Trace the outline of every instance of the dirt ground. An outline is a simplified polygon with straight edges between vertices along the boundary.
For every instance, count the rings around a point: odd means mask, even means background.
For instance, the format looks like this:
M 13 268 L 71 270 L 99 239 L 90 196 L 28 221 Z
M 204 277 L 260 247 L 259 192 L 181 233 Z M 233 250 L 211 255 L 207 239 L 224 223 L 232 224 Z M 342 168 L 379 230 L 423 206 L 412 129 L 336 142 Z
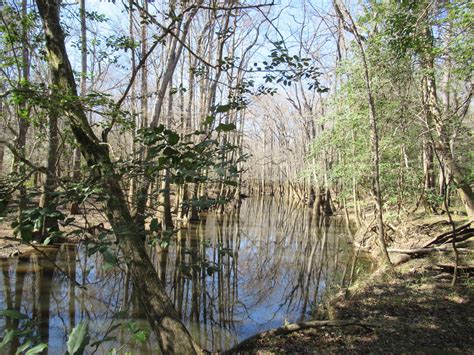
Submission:
M 0 219 L 0 259 L 16 256 L 25 256 L 38 251 L 34 249 L 39 249 L 44 248 L 49 249 L 55 245 L 58 246 L 62 243 L 75 243 L 95 233 L 94 231 L 80 235 L 76 234 L 67 234 L 76 229 L 84 229 L 85 231 L 93 229 L 97 226 L 104 228 L 111 228 L 105 217 L 93 204 L 88 204 L 85 208 L 87 212 L 79 215 L 69 215 L 66 209 L 61 210 L 68 218 L 73 217 L 74 221 L 66 227 L 60 226 L 61 231 L 64 232 L 64 237 L 56 243 L 53 242 L 52 245 L 44 246 L 40 243 L 32 242 L 33 246 L 23 242 L 19 236 L 15 238 L 13 228 L 10 227 L 15 218 L 15 214 L 10 214 Z
M 467 272 L 460 272 L 455 286 L 451 287 L 452 275 L 450 270 L 443 269 L 437 265 L 454 264 L 453 252 L 437 251 L 420 258 L 414 258 L 390 271 L 386 272 L 379 270 L 365 279 L 345 290 L 328 302 L 323 312 L 325 319 L 349 320 L 353 319 L 365 324 L 361 325 L 316 327 L 283 335 L 263 337 L 233 352 L 247 354 L 320 353 L 331 353 L 356 354 L 367 353 L 474 354 L 474 308 L 472 302 L 474 291 L 474 278 Z M 439 220 L 408 223 L 400 228 L 398 237 L 393 233 L 392 245 L 403 248 L 415 248 L 450 227 L 447 223 Z M 474 265 L 474 256 L 472 244 L 465 246 L 460 258 L 460 265 Z
M 409 262 L 393 276 L 379 275 L 367 282 L 352 289 L 333 303 L 331 311 L 331 318 L 340 319 L 356 319 L 366 323 L 373 323 L 373 326 L 330 326 L 315 328 L 260 340 L 238 351 L 242 353 L 372 353 L 445 353 L 474 353 L 474 308 L 472 304 L 473 288 L 473 278 L 466 274 L 461 275 L 457 287 L 451 288 L 451 275 L 430 266 L 430 261 L 420 259 Z

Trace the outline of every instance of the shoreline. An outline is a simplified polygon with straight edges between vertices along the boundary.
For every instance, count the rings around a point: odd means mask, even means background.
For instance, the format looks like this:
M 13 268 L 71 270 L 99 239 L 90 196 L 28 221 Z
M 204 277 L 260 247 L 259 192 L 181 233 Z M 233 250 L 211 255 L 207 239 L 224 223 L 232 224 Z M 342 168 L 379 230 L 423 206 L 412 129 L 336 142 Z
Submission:
M 452 264 L 454 259 L 452 251 L 447 249 L 410 255 L 397 252 L 390 253 L 391 260 L 397 259 L 393 271 L 379 267 L 375 271 L 333 296 L 315 315 L 315 320 L 298 325 L 292 324 L 243 341 L 226 353 L 258 354 L 295 353 L 382 353 L 417 352 L 466 353 L 474 350 L 474 310 L 471 304 L 474 292 L 470 269 L 459 269 L 457 284 L 451 288 L 452 272 L 444 266 Z M 440 217 L 428 221 L 416 219 L 402 225 L 398 235 L 394 228 L 388 237 L 393 239 L 391 247 L 412 249 L 446 230 L 450 226 Z M 359 230 L 354 236 L 354 246 L 360 245 L 364 251 L 369 251 L 372 258 L 377 262 L 377 249 L 376 238 L 367 237 L 367 232 Z M 473 247 L 469 245 L 461 255 L 460 264 L 474 265 Z M 457 226 L 465 221 L 457 220 Z M 412 244 L 407 243 L 406 238 L 410 239 Z M 334 322 L 327 325 L 323 322 Z

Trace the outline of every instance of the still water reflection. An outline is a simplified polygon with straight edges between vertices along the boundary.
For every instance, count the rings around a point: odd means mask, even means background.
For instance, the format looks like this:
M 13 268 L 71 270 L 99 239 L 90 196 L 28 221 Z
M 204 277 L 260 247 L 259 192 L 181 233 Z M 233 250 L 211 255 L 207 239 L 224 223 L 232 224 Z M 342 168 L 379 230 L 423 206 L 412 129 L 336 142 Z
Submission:
M 252 198 L 244 201 L 239 213 L 224 215 L 209 214 L 204 221 L 179 230 L 169 248 L 149 247 L 153 262 L 178 312 L 196 339 L 208 350 L 222 350 L 230 347 L 239 341 L 258 332 L 308 318 L 317 308 L 323 297 L 339 286 L 346 285 L 368 266 L 351 248 L 343 220 L 336 218 L 316 220 L 310 210 L 286 205 L 272 198 Z M 87 246 L 64 246 L 47 254 L 61 270 L 46 259 L 35 256 L 25 259 L 10 259 L 2 261 L 0 309 L 15 309 L 27 315 L 30 319 L 20 320 L 0 318 L 0 333 L 4 334 L 7 329 L 23 328 L 33 330 L 28 336 L 37 342 L 48 343 L 49 354 L 65 353 L 68 334 L 83 319 L 89 320 L 91 343 L 98 342 L 87 348 L 87 353 L 105 353 L 111 349 L 135 353 L 156 353 L 156 343 L 148 328 L 137 294 L 140 290 L 133 289 L 127 274 L 120 267 L 108 268 L 101 254 L 87 255 Z M 15 353 L 15 349 L 25 341 L 24 337 L 13 341 L 6 352 Z M 77 284 L 86 285 L 86 289 L 81 289 Z

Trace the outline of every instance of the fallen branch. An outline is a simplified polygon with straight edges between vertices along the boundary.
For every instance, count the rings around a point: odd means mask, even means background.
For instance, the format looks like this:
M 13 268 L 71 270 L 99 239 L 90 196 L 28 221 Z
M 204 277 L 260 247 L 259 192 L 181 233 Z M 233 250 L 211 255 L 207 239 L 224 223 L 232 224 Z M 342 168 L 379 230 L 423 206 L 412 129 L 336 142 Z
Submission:
M 434 251 L 452 251 L 452 247 L 444 246 L 442 247 L 421 248 L 415 249 L 402 249 L 390 248 L 389 247 L 388 252 L 392 253 L 396 253 L 412 255 L 419 254 L 426 254 L 430 253 Z M 465 248 L 463 249 L 457 249 L 460 251 L 468 251 L 470 250 Z
M 352 242 L 355 247 L 359 250 L 366 251 L 370 251 L 371 248 L 367 246 L 363 246 L 363 245 L 355 241 Z
M 433 245 L 438 244 L 443 244 L 450 240 L 453 236 L 453 231 L 449 231 L 441 234 L 437 236 L 423 245 L 422 248 L 426 248 Z M 474 229 L 470 228 L 471 222 L 468 223 L 455 229 L 454 231 L 456 234 L 456 240 L 459 241 L 459 237 L 463 235 L 467 235 L 472 236 L 474 235 Z
M 457 266 L 457 271 L 465 272 L 469 273 L 473 273 L 474 271 L 474 265 L 466 265 L 464 266 L 461 265 Z M 436 264 L 436 266 L 442 269 L 447 271 L 452 272 L 455 270 L 455 266 L 454 265 L 444 264 Z
M 291 324 L 256 334 L 242 341 L 232 348 L 222 353 L 223 354 L 231 354 L 239 351 L 244 348 L 248 345 L 260 339 L 267 337 L 272 337 L 291 333 L 297 331 L 313 328 L 316 328 L 328 326 L 359 326 L 369 328 L 377 327 L 378 325 L 373 323 L 361 322 L 355 319 L 351 319 L 347 320 L 319 320 L 297 323 Z
M 385 225 L 394 232 L 397 232 L 398 231 L 398 227 L 397 227 L 390 223 L 386 223 Z

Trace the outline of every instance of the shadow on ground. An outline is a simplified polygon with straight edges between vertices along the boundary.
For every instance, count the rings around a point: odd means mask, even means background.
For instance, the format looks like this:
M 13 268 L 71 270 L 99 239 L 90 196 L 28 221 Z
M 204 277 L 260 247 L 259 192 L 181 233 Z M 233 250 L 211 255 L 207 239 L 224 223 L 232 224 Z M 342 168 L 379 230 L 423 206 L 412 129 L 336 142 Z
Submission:
M 454 288 L 450 287 L 451 275 L 413 259 L 407 266 L 407 271 L 395 277 L 382 276 L 376 281 L 367 283 L 334 303 L 332 312 L 339 319 L 355 318 L 365 322 L 377 324 L 377 326 L 369 328 L 354 326 L 317 328 L 262 340 L 246 348 L 243 353 L 288 353 L 461 353 L 472 353 L 474 349 L 474 309 L 472 305 L 472 297 L 474 282 L 470 275 L 460 275 L 458 285 Z

